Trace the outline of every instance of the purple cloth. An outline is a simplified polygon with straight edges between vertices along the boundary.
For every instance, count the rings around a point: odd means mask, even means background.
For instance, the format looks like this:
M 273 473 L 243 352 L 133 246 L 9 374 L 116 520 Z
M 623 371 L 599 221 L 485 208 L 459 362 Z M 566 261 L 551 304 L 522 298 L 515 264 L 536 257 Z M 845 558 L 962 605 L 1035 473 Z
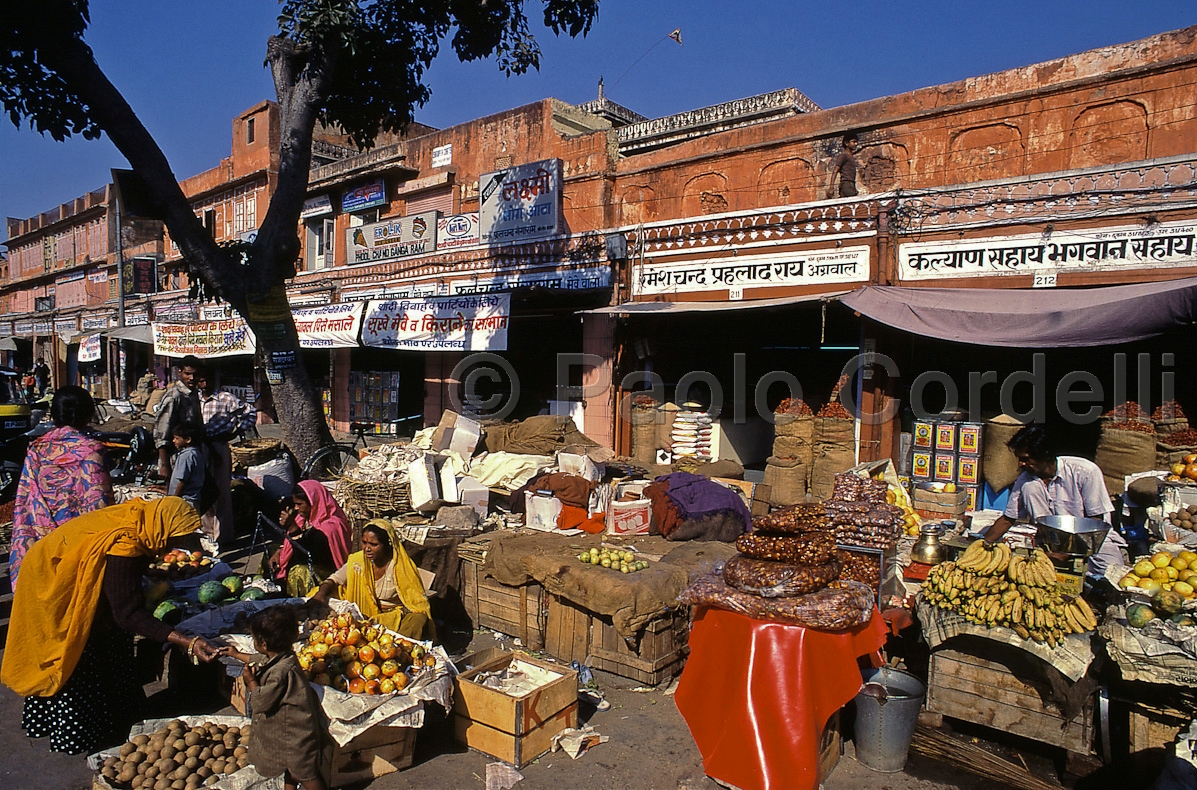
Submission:
M 690 520 L 717 512 L 730 512 L 740 517 L 746 530 L 751 523 L 751 515 L 738 493 L 703 476 L 685 472 L 677 472 L 657 478 L 657 481 L 665 481 L 667 485 L 666 493 L 672 502 L 676 505 L 683 520 Z

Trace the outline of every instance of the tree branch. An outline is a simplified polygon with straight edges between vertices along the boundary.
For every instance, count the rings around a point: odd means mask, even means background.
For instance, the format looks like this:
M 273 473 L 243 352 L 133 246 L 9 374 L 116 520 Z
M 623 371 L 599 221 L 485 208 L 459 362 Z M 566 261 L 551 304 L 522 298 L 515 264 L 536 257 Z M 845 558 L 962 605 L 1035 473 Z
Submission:
M 194 269 L 222 297 L 238 310 L 244 306 L 243 272 L 216 243 L 195 215 L 190 202 L 183 193 L 161 149 L 119 91 L 108 79 L 96 62 L 90 47 L 80 40 L 70 38 L 57 46 L 44 48 L 38 53 L 44 62 L 61 76 L 87 106 L 89 113 L 146 184 L 172 236 Z

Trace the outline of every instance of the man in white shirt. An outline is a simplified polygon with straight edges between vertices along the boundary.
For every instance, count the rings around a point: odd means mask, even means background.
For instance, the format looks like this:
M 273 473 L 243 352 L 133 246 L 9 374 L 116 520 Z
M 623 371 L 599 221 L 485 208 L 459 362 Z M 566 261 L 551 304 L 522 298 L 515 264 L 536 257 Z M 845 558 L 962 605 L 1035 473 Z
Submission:
M 1022 429 L 1007 443 L 1018 459 L 1021 473 L 1014 483 L 1006 510 L 986 533 L 986 541 L 997 541 L 1017 519 L 1033 521 L 1047 515 L 1065 515 L 1098 519 L 1110 524 L 1113 507 L 1100 468 L 1090 460 L 1073 456 L 1058 456 L 1050 444 L 1046 430 L 1037 424 Z M 1109 562 L 1126 563 L 1122 550 L 1127 545 L 1125 539 L 1112 527 L 1103 543 L 1089 561 L 1089 575 L 1101 576 Z

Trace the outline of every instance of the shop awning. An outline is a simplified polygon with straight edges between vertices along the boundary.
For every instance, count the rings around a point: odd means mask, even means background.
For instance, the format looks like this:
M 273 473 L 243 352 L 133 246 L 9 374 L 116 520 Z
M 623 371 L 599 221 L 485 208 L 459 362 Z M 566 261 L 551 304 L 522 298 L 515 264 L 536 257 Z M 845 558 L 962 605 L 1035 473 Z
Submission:
M 846 291 L 822 293 L 764 299 L 724 301 L 650 301 L 628 302 L 618 305 L 580 311 L 585 314 L 613 314 L 628 315 L 673 314 L 701 312 L 711 312 L 776 307 L 809 302 L 836 300 L 852 292 Z
M 16 339 L 10 336 L 5 337 L 0 337 L 0 351 L 6 350 L 11 351 L 17 351 Z
M 151 327 L 148 325 L 137 325 L 114 329 L 102 330 L 100 333 L 112 339 L 122 339 L 152 345 L 154 341 Z
M 842 303 L 872 320 L 916 335 L 978 345 L 1037 348 L 1097 346 L 1130 342 L 1156 336 L 1176 327 L 1192 324 L 1197 317 L 1197 277 L 1161 282 L 1073 289 L 1044 288 L 1040 289 L 911 288 L 887 286 L 869 286 L 843 297 Z

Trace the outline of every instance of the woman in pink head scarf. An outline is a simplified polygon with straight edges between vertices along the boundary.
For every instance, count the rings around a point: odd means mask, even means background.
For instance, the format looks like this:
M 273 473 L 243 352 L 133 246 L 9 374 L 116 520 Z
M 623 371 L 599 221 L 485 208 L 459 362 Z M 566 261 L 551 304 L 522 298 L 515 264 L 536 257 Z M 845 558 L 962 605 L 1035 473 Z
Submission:
M 277 578 L 285 581 L 287 593 L 294 597 L 304 596 L 348 560 L 351 533 L 348 518 L 326 487 L 316 481 L 306 480 L 300 482 L 292 491 L 291 502 L 283 507 L 282 522 L 289 538 L 270 560 L 271 568 Z

